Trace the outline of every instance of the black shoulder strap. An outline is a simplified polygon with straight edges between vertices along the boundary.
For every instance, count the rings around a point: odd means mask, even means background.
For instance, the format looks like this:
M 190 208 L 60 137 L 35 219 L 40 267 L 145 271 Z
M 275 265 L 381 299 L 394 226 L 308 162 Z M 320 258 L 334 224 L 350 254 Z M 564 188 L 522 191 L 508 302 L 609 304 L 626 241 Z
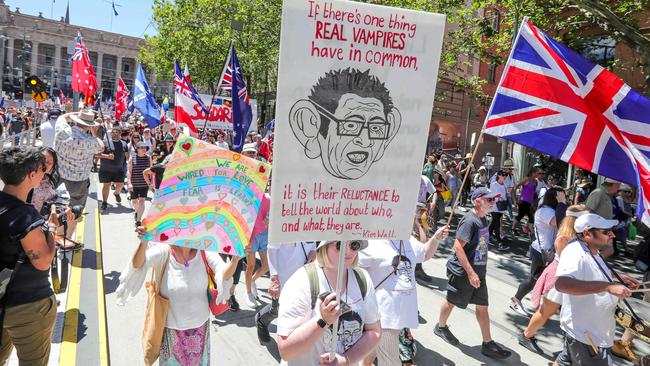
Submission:
M 366 293 L 367 289 L 367 285 L 365 276 L 360 268 L 354 266 L 353 270 L 357 283 L 360 289 L 361 295 L 363 300 L 365 300 Z

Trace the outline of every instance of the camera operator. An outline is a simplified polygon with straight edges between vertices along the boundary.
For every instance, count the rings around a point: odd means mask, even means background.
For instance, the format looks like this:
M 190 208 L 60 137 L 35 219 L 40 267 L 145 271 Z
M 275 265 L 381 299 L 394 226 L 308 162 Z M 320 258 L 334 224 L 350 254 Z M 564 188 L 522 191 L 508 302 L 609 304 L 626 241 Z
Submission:
M 0 364 L 5 364 L 15 346 L 19 364 L 40 365 L 47 365 L 50 351 L 50 338 L 56 315 L 56 301 L 48 277 L 49 270 L 55 251 L 55 245 L 49 229 L 58 226 L 57 215 L 50 215 L 49 220 L 45 221 L 34 207 L 26 202 L 29 192 L 39 185 L 46 172 L 45 158 L 39 149 L 31 147 L 13 147 L 0 152 L 0 178 L 5 184 L 0 196 L 0 321 L 2 328 L 0 338 Z
M 69 123 L 57 124 L 55 134 L 55 147 L 59 160 L 59 171 L 62 181 L 65 185 L 70 195 L 70 206 L 85 206 L 90 184 L 89 178 L 95 155 L 103 152 L 104 146 L 102 140 L 97 137 L 98 125 L 95 121 L 95 114 L 91 111 L 82 111 L 62 115 Z M 76 221 L 72 221 L 70 227 L 72 233 L 76 226 Z

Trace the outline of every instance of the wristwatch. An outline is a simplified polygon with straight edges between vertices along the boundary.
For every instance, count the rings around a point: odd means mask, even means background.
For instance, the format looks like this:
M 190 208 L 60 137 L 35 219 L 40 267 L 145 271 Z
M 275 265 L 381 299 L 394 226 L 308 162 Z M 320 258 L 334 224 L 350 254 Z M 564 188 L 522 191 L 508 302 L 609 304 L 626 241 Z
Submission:
M 317 323 L 320 328 L 325 328 L 327 325 L 327 323 L 321 318 L 317 320 Z

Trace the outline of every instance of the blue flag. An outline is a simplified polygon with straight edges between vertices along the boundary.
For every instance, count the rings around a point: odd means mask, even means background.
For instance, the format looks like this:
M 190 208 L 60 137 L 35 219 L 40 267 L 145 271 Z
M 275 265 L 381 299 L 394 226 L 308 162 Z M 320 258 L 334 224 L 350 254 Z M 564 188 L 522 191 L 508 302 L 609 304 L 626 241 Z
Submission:
M 242 70 L 238 60 L 234 46 L 232 46 L 231 56 L 229 62 L 229 68 L 232 73 L 232 83 L 231 87 L 232 103 L 232 114 L 234 135 L 233 138 L 233 150 L 239 152 L 242 150 L 246 135 L 252 121 L 252 109 L 247 91 L 247 87 L 244 78 Z
M 161 124 L 161 117 L 160 108 L 155 101 L 147 82 L 141 65 L 138 65 L 133 95 L 133 105 L 143 116 L 148 125 L 149 128 L 154 128 Z

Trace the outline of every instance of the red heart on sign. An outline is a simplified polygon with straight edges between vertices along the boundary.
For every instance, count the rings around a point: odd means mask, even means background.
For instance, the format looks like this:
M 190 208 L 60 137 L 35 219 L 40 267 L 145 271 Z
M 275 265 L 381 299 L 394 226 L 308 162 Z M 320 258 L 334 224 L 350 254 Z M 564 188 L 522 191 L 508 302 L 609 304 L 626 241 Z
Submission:
M 231 251 L 232 247 L 230 246 L 226 246 L 224 247 L 223 248 L 224 252 L 229 253 Z
M 189 151 L 191 147 L 191 143 L 189 142 L 187 142 L 181 145 L 182 149 L 187 150 L 185 151 Z
M 163 242 L 168 240 L 170 238 L 164 233 L 163 232 L 160 236 L 160 241 Z
M 264 173 L 265 171 L 264 165 L 260 165 L 259 167 L 259 171 L 260 173 Z

